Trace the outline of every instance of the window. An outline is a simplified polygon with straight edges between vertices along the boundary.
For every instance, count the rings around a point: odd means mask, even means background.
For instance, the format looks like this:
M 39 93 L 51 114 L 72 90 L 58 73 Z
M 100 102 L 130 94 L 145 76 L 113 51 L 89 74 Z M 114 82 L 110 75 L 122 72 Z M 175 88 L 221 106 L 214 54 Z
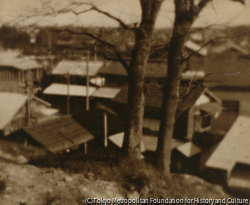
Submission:
M 237 113 L 239 112 L 239 101 L 231 100 L 223 100 L 222 103 L 223 109 L 224 107 L 224 112 Z

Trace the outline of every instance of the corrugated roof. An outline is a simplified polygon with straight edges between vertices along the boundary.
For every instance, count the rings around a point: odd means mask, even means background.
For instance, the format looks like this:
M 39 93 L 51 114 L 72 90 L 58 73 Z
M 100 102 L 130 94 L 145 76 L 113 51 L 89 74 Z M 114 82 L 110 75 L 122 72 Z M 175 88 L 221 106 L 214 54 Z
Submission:
M 69 73 L 71 75 L 75 75 L 86 76 L 87 74 L 87 62 L 85 61 L 69 61 L 63 60 L 65 61 L 61 61 L 52 72 L 52 74 L 57 75 L 64 75 Z M 97 75 L 97 74 L 102 67 L 103 66 L 103 62 L 99 61 L 99 62 L 90 61 L 89 64 L 89 76 L 93 76 Z
M 178 106 L 178 110 L 185 110 L 191 108 L 195 103 L 198 98 L 204 91 L 204 87 L 202 86 L 198 86 L 190 89 L 185 87 L 180 87 L 179 101 Z M 160 86 L 153 84 L 152 85 L 148 85 L 148 90 L 146 94 L 145 95 L 145 106 L 154 107 L 161 107 L 162 105 L 163 94 L 162 89 Z M 121 103 L 127 103 L 128 96 L 128 86 L 124 86 L 121 90 L 116 96 L 113 100 L 113 101 Z
M 26 85 L 24 83 L 10 82 L 0 82 L 0 92 L 4 92 L 17 93 L 25 94 L 27 91 Z
M 2 130 L 12 119 L 15 115 L 20 109 L 21 107 L 25 105 L 27 98 L 27 96 L 26 95 L 14 93 L 0 92 L 0 130 Z
M 68 85 L 66 84 L 65 84 L 54 83 L 49 86 L 43 91 L 43 94 L 51 95 L 55 95 L 66 96 L 68 95 Z M 78 85 L 69 85 L 69 91 L 70 96 L 78 96 L 85 97 L 86 95 L 86 86 Z M 96 87 L 89 86 L 89 97 L 96 89 Z
M 94 137 L 87 129 L 83 127 L 78 123 L 70 116 L 68 115 L 58 119 L 31 126 L 25 127 L 22 129 L 26 132 L 33 138 L 42 145 L 47 148 L 50 152 L 54 153 L 69 149 L 76 146 L 94 139 Z
M 250 131 L 250 117 L 244 116 L 239 116 L 224 138 L 223 139 L 213 153 L 206 163 L 206 166 L 218 169 L 222 169 L 227 170 L 229 173 L 237 162 L 241 163 L 250 164 L 250 139 L 249 135 Z
M 113 99 L 118 93 L 121 89 L 120 88 L 106 87 L 101 87 L 99 88 L 91 94 L 92 97 L 107 98 Z
M 165 77 L 167 73 L 167 62 L 157 63 L 152 62 L 148 62 L 146 68 L 145 73 L 145 77 L 149 77 L 160 78 Z M 101 74 L 112 75 L 128 76 L 128 75 L 125 69 L 121 63 L 116 61 L 110 61 L 105 67 L 101 69 L 99 73 Z

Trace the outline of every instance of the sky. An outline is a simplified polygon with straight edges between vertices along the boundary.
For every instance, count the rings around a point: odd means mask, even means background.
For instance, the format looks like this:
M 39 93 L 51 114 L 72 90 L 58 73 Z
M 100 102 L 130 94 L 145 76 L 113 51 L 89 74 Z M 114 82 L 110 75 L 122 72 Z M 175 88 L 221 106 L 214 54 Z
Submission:
M 230 26 L 246 24 L 250 26 L 250 0 L 245 0 L 246 4 L 245 6 L 239 3 L 228 0 L 213 0 L 211 4 L 210 2 L 205 9 L 201 12 L 199 17 L 193 25 L 197 27 L 202 27 L 210 25 Z M 62 8 L 67 5 L 68 5 L 70 0 L 0 0 L 1 5 L 0 12 L 0 25 L 7 22 L 15 23 L 20 22 L 21 17 L 31 14 L 31 11 L 35 12 L 35 17 L 40 10 L 45 11 L 47 10 L 42 9 L 46 2 L 51 1 L 50 6 L 55 9 Z M 117 26 L 118 23 L 98 13 L 92 11 L 77 16 L 72 13 L 63 14 L 52 17 L 38 18 L 36 17 L 25 22 L 38 22 L 38 24 L 43 26 L 48 25 L 63 25 L 86 26 L 102 26 L 106 27 Z M 139 0 L 90 0 L 100 8 L 120 18 L 125 22 L 129 24 L 131 23 L 140 22 L 141 12 Z M 162 28 L 169 27 L 173 24 L 174 18 L 174 7 L 173 0 L 165 0 L 161 8 L 156 24 L 156 28 Z M 88 7 L 81 7 L 80 9 L 85 9 Z

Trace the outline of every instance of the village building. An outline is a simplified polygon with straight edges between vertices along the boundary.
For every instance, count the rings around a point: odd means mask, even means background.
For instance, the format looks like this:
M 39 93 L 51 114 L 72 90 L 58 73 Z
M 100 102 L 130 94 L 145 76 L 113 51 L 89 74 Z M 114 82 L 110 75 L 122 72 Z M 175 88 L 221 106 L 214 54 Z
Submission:
M 28 80 L 34 84 L 39 85 L 42 79 L 44 71 L 42 65 L 38 64 L 35 60 L 30 58 L 31 57 L 22 56 L 20 53 L 12 51 L 1 51 L 0 54 L 0 81 L 9 82 L 27 83 L 27 79 Z

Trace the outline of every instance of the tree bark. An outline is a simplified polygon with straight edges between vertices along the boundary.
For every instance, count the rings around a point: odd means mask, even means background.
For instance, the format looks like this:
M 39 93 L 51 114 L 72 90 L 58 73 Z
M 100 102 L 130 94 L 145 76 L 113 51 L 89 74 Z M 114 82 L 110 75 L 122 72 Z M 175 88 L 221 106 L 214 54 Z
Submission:
M 162 116 L 161 119 L 159 135 L 158 140 L 158 146 L 157 150 L 158 158 L 158 166 L 165 176 L 170 177 L 171 153 L 171 144 L 173 133 L 176 113 L 178 101 L 178 97 L 181 77 L 182 70 L 181 66 L 182 60 L 182 53 L 186 36 L 194 20 L 197 15 L 197 8 L 194 4 L 194 0 L 175 0 L 175 19 L 172 37 L 170 42 L 170 46 L 168 58 L 168 67 L 167 76 L 163 90 Z
M 144 108 L 144 74 L 150 51 L 150 47 L 152 35 L 158 13 L 162 4 L 163 0 L 141 0 L 142 15 L 141 20 L 139 27 L 135 29 L 135 35 L 136 41 L 128 71 L 129 80 L 128 101 L 128 114 L 127 125 L 124 138 L 123 149 L 130 158 L 135 159 L 141 159 L 141 143 L 143 122 Z

